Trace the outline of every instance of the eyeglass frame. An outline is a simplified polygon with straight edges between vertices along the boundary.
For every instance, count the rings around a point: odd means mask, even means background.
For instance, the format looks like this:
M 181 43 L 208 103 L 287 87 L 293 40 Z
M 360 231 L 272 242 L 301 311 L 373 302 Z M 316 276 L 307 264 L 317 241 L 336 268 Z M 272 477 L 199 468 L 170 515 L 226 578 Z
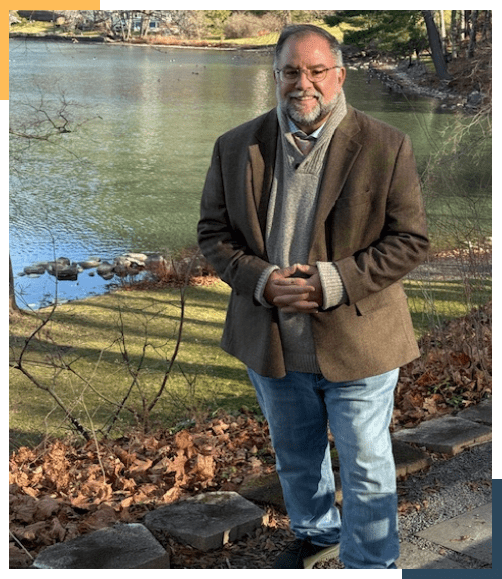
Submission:
M 282 75 L 283 71 L 289 67 L 286 66 L 281 69 L 275 69 L 275 71 L 278 75 L 280 81 L 286 84 L 292 84 L 298 81 L 298 80 L 302 71 L 306 74 L 308 80 L 313 83 L 322 82 L 326 79 L 328 70 L 338 69 L 343 68 L 340 66 L 327 67 L 321 70 L 324 74 L 322 79 L 315 80 L 310 77 L 312 70 L 301 68 L 290 68 L 291 71 L 295 71 L 297 73 L 297 77 L 292 80 L 283 80 Z

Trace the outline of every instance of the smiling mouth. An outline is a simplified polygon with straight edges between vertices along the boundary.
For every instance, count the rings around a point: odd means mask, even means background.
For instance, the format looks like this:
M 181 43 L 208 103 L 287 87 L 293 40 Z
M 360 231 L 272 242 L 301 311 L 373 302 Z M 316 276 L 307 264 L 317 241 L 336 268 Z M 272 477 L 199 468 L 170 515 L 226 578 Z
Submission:
M 289 97 L 294 98 L 304 99 L 311 98 L 317 98 L 317 96 L 319 96 L 314 93 L 300 93 L 296 92 L 294 93 L 290 93 Z
M 295 104 L 298 106 L 305 104 L 305 105 L 310 104 L 315 104 L 318 102 L 318 98 L 316 96 L 310 95 L 312 96 L 291 97 L 290 103 L 291 102 L 294 106 Z
M 317 100 L 319 100 L 319 99 L 318 95 L 314 94 L 293 93 L 289 95 L 289 98 L 294 101 L 301 102 Z

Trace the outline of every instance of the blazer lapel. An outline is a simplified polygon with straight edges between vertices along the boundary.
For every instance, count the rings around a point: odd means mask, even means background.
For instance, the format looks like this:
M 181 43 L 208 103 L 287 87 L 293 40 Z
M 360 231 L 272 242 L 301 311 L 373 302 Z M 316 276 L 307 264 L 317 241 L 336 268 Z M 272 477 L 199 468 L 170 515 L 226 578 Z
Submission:
M 309 255 L 309 262 L 316 256 L 326 256 L 326 245 L 324 233 L 324 223 L 339 197 L 345 182 L 356 159 L 362 147 L 361 143 L 357 142 L 354 138 L 359 131 L 359 127 L 355 119 L 353 109 L 349 105 L 347 114 L 336 130 L 328 150 L 328 155 L 321 183 L 320 190 L 312 232 L 311 245 Z
M 278 135 L 278 125 L 276 109 L 272 109 L 266 116 L 262 124 L 258 129 L 256 133 L 256 142 L 249 147 L 249 154 L 250 164 L 249 169 L 252 192 L 262 235 L 262 239 L 260 244 L 264 249 L 264 244 L 268 206 L 274 171 L 277 141 Z
M 354 137 L 360 131 L 352 108 L 349 104 L 347 114 L 335 132 L 329 147 L 317 205 L 309 255 L 309 262 L 316 256 L 322 256 L 326 254 L 326 245 L 324 235 L 324 224 L 329 214 L 333 208 L 360 150 L 362 146 Z M 256 140 L 249 148 L 249 163 L 247 179 L 251 190 L 247 193 L 252 195 L 261 232 L 261 239 L 255 241 L 265 256 L 265 237 L 267 213 L 275 165 L 276 150 L 279 127 L 277 117 L 276 109 L 272 109 L 265 117 L 263 122 L 256 132 Z

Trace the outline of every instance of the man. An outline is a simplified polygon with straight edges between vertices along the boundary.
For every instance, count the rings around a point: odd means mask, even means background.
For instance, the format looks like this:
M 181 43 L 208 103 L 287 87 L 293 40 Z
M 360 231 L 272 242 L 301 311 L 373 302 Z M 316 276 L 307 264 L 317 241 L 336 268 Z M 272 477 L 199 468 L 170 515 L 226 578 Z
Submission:
M 232 289 L 221 347 L 245 363 L 269 426 L 285 502 L 296 540 L 275 560 L 274 568 L 311 568 L 316 561 L 338 555 L 346 568 L 394 568 L 399 553 L 395 476 L 389 431 L 398 368 L 419 355 L 406 300 L 400 279 L 424 259 L 428 245 L 420 188 L 409 138 L 397 130 L 363 114 L 346 103 L 343 88 L 345 73 L 337 40 L 321 29 L 307 24 L 285 28 L 276 46 L 274 68 L 278 108 L 226 133 L 217 141 L 203 192 L 198 233 L 201 250 Z M 327 432 L 329 422 L 340 460 L 343 495 L 343 520 L 334 503 L 335 490 Z

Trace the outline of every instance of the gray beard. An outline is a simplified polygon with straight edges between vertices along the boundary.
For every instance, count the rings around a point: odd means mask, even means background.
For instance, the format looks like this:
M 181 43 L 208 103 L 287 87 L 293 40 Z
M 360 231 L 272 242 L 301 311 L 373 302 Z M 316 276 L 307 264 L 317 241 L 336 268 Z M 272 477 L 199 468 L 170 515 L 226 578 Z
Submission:
M 313 126 L 321 120 L 327 117 L 331 112 L 335 106 L 337 100 L 336 95 L 331 101 L 326 102 L 321 94 L 316 92 L 317 104 L 309 113 L 303 113 L 296 108 L 293 103 L 288 97 L 281 99 L 279 94 L 279 90 L 277 90 L 277 99 L 280 104 L 282 109 L 286 111 L 287 115 L 297 124 L 307 127 Z

